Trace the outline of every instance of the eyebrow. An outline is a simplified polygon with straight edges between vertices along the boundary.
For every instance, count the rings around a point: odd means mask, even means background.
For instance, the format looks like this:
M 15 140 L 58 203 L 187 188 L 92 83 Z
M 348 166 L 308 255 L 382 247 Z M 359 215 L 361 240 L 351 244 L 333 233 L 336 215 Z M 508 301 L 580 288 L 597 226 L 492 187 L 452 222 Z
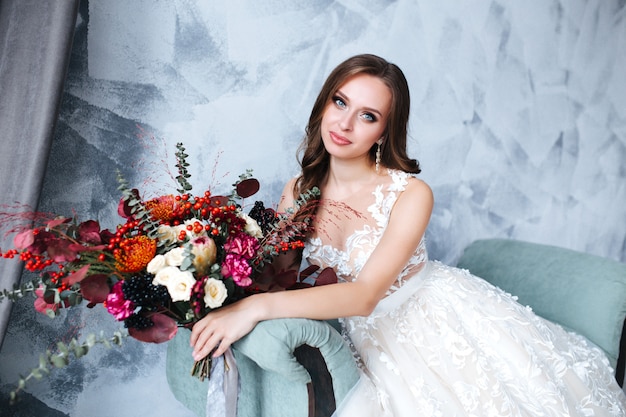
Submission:
M 382 118 L 382 113 L 378 110 L 374 108 L 366 107 L 364 107 L 363 110 L 364 110 L 378 114 L 378 116 Z M 341 90 L 337 90 L 336 95 L 342 96 L 340 97 L 343 99 L 349 102 L 350 100 L 347 95 L 342 92 Z

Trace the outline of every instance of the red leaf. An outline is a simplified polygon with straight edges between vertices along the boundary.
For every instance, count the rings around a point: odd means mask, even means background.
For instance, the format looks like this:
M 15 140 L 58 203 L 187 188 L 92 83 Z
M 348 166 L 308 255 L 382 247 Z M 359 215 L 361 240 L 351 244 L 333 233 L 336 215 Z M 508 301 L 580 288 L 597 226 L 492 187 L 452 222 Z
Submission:
M 108 244 L 113 237 L 115 237 L 115 234 L 110 231 L 111 230 L 105 229 L 103 230 L 101 230 L 100 235 L 101 240 L 104 244 Z
M 275 270 L 273 266 L 274 265 L 268 264 L 262 269 L 264 270 L 254 277 L 254 282 L 258 284 L 265 285 L 269 285 L 274 280 Z
M 338 282 L 336 273 L 333 268 L 327 267 L 322 270 L 319 274 L 315 281 L 315 286 L 333 284 Z
M 44 230 L 38 228 L 39 233 L 35 235 L 35 239 L 32 245 L 27 249 L 34 254 L 41 255 L 45 253 L 48 249 L 49 245 L 55 243 L 57 239 L 54 234 Z
M 127 218 L 128 219 L 132 217 L 132 209 L 130 205 L 128 204 L 128 200 L 123 197 L 122 197 L 118 205 L 118 215 L 123 218 Z M 138 189 L 132 189 L 131 192 L 133 196 L 136 200 L 140 200 L 140 198 Z
M 70 286 L 82 281 L 85 278 L 90 266 L 89 264 L 82 267 L 78 270 L 73 272 L 64 278 L 64 281 L 68 283 Z
M 52 220 L 48 222 L 46 226 L 50 229 L 54 229 L 57 226 L 64 223 L 71 221 L 71 219 L 62 217 L 58 217 L 58 218 Z
M 284 288 L 289 288 L 296 284 L 297 280 L 297 271 L 294 269 L 290 270 L 282 271 L 275 275 L 275 283 Z
M 140 341 L 150 343 L 162 343 L 171 340 L 177 332 L 177 325 L 175 320 L 163 314 L 156 314 L 150 316 L 155 325 L 146 329 L 138 330 L 134 328 L 129 328 L 129 335 Z
M 88 276 L 80 282 L 80 290 L 82 295 L 86 300 L 90 301 L 90 305 L 104 302 L 110 292 L 107 275 L 103 274 L 98 274 L 94 275 Z
M 300 279 L 303 280 L 311 275 L 316 272 L 319 268 L 319 266 L 315 265 L 309 265 L 309 266 L 300 272 Z
M 38 297 L 34 302 L 34 306 L 35 310 L 41 313 L 46 314 L 47 314 L 47 310 L 51 310 L 56 312 L 58 309 L 58 305 L 56 304 L 46 302 L 46 300 L 42 297 Z
M 253 178 L 248 178 L 238 183 L 236 187 L 236 191 L 239 196 L 243 198 L 246 198 L 251 196 L 258 192 L 260 188 L 260 184 L 259 181 Z
M 79 235 L 82 242 L 94 244 L 98 244 L 102 243 L 100 236 L 100 226 L 98 222 L 94 220 L 89 220 L 84 222 L 79 225 L 78 230 Z
M 61 263 L 64 262 L 69 262 L 75 260 L 77 255 L 76 251 L 70 248 L 71 243 L 65 240 L 61 239 L 53 239 L 45 243 L 48 243 L 47 251 L 50 258 L 55 262 Z
M 14 237 L 14 245 L 16 249 L 21 250 L 26 249 L 34 243 L 35 239 L 35 235 L 33 230 L 29 229 L 19 233 Z

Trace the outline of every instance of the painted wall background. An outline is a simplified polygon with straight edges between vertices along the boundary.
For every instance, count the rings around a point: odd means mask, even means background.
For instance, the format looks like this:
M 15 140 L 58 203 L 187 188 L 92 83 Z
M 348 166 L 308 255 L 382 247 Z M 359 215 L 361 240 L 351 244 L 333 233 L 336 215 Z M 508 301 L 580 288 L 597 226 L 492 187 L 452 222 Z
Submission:
M 412 99 L 410 151 L 423 164 L 422 178 L 432 185 L 437 203 L 427 235 L 431 258 L 454 264 L 467 244 L 477 238 L 506 237 L 562 246 L 626 262 L 626 6 L 624 0 L 440 1 L 415 0 L 293 1 L 108 0 L 82 3 L 71 62 L 40 209 L 98 219 L 107 228 L 118 224 L 115 170 L 119 169 L 132 184 L 154 193 L 176 187 L 165 167 L 173 167 L 174 143 L 184 141 L 189 151 L 194 190 L 227 190 L 239 174 L 251 167 L 262 183 L 260 199 L 276 202 L 286 179 L 298 172 L 295 155 L 313 100 L 330 69 L 350 55 L 366 52 L 379 54 L 402 67 L 410 83 Z M 122 348 L 96 348 L 91 354 L 39 383 L 29 384 L 25 401 L 9 414 L 3 402 L 1 415 L 72 416 L 191 416 L 169 393 L 164 374 L 164 345 L 150 346 L 129 339 Z M 111 332 L 119 327 L 100 308 L 71 311 L 52 321 L 34 313 L 29 300 L 16 304 L 0 355 L 0 390 L 8 392 L 20 374 L 36 364 L 39 353 L 59 340 L 103 330 Z M 1 203 L 12 203 L 11 196 L 1 196 Z

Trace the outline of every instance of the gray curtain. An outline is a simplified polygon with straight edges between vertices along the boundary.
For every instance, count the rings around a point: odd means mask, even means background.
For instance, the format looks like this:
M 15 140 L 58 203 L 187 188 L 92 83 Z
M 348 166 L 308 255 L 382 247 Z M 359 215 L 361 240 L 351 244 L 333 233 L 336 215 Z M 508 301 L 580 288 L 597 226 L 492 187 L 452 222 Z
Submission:
M 79 0 L 0 0 L 0 135 L 2 148 L 0 152 L 0 204 L 8 205 L 18 202 L 36 208 L 38 201 L 56 121 L 72 44 Z M 21 266 L 18 262 L 2 261 L 0 265 L 0 288 L 10 288 L 19 281 Z M 0 304 L 0 347 L 4 337 L 11 307 L 11 302 L 5 301 Z M 7 250 L 12 242 L 2 234 L 0 245 L 1 250 Z

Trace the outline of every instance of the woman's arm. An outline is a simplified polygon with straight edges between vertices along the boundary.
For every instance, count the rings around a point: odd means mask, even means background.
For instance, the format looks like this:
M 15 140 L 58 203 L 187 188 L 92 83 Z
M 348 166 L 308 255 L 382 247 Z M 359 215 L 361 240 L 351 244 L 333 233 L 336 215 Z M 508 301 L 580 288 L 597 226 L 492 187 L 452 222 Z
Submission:
M 214 356 L 219 356 L 234 342 L 251 331 L 259 321 L 285 317 L 319 319 L 329 319 L 358 315 L 365 316 L 369 315 L 406 265 L 418 246 L 427 226 L 433 206 L 433 197 L 430 188 L 420 180 L 412 179 L 396 202 L 391 214 L 388 225 L 378 245 L 354 282 L 334 284 L 304 289 L 260 294 L 252 296 L 211 313 L 197 323 L 193 328 L 190 342 L 194 349 L 194 356 L 196 360 L 203 358 L 215 349 Z M 289 199 L 287 195 L 284 200 L 289 204 Z

